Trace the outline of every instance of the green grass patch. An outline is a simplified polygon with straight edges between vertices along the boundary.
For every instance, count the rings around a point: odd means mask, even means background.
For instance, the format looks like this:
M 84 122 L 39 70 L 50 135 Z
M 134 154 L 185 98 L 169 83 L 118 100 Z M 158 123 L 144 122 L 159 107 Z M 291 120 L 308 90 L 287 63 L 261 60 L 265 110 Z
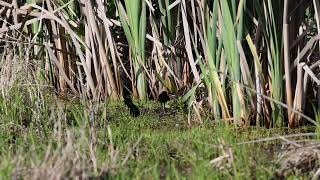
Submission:
M 7 180 L 14 177 L 23 178 L 31 178 L 56 176 L 65 177 L 128 179 L 228 179 L 232 178 L 239 179 L 267 179 L 275 177 L 275 173 L 280 166 L 277 156 L 281 150 L 282 141 L 277 140 L 255 143 L 241 144 L 241 142 L 288 134 L 314 131 L 314 129 L 304 128 L 293 131 L 286 129 L 275 129 L 269 130 L 261 128 L 238 129 L 231 125 L 227 125 L 220 121 L 205 119 L 203 124 L 195 123 L 190 125 L 187 121 L 188 116 L 178 102 L 170 102 L 164 111 L 158 102 L 148 102 L 142 103 L 136 102 L 141 111 L 141 116 L 135 118 L 131 117 L 127 108 L 121 103 L 103 102 L 99 104 L 94 104 L 87 102 L 62 100 L 53 96 L 42 96 L 36 93 L 29 95 L 15 93 L 11 98 L 1 98 L 1 102 L 0 160 L 0 176 Z M 291 177 L 301 175 L 293 173 Z M 308 173 L 302 175 L 308 177 Z

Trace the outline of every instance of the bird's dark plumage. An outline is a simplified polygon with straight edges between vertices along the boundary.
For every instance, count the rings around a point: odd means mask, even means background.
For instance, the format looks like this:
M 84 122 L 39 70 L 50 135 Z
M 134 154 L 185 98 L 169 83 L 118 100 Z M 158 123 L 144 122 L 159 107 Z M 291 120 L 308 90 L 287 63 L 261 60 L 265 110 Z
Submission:
M 140 115 L 140 112 L 138 107 L 133 103 L 132 98 L 132 83 L 131 79 L 127 75 L 124 68 L 123 70 L 122 67 L 119 72 L 121 80 L 122 90 L 122 92 L 124 103 L 129 109 L 130 115 L 134 117 L 136 117 Z
M 130 104 L 134 104 L 133 103 L 131 96 L 125 96 L 124 98 L 124 102 L 128 107 Z
M 130 115 L 134 117 L 138 117 L 140 114 L 139 108 L 135 105 L 133 103 L 128 106 L 130 111 Z
M 158 101 L 161 103 L 163 107 L 165 107 L 165 103 L 169 101 L 170 99 L 170 97 L 169 97 L 167 92 L 165 91 L 163 91 L 158 97 Z
M 164 103 L 165 103 L 170 100 L 170 99 L 167 92 L 165 91 L 163 91 L 159 96 L 158 98 L 159 102 Z
M 123 94 L 124 102 L 129 109 L 130 113 L 130 115 L 134 117 L 138 117 L 140 114 L 139 108 L 133 103 L 130 91 L 129 92 L 127 88 L 124 88 L 123 90 Z

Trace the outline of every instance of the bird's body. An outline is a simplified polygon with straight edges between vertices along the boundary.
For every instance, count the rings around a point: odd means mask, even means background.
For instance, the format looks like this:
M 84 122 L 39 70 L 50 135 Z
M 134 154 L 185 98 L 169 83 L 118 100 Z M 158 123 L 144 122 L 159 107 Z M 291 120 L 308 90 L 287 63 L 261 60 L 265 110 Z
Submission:
M 165 105 L 165 103 L 169 101 L 170 99 L 170 97 L 169 97 L 167 92 L 165 91 L 163 91 L 158 97 L 158 101 L 160 102 L 164 109 Z
M 126 91 L 125 90 L 123 96 L 125 105 L 129 108 L 130 114 L 130 115 L 134 117 L 138 117 L 140 114 L 139 108 L 133 103 L 131 95 Z
M 128 106 L 130 111 L 130 115 L 134 117 L 138 117 L 140 114 L 139 108 L 135 105 L 133 103 Z
M 125 97 L 124 102 L 129 109 L 130 113 L 131 116 L 136 117 L 140 115 L 140 112 L 138 107 L 133 103 L 131 98 L 126 98 Z
M 129 105 L 133 104 L 133 102 L 131 96 L 125 96 L 124 98 L 124 102 L 127 106 L 131 106 Z
M 133 103 L 132 96 L 132 82 L 128 77 L 130 76 L 127 76 L 124 69 L 120 69 L 120 75 L 122 87 L 122 94 L 124 102 L 124 103 L 129 109 L 130 115 L 134 117 L 136 117 L 140 115 L 140 112 L 138 107 Z

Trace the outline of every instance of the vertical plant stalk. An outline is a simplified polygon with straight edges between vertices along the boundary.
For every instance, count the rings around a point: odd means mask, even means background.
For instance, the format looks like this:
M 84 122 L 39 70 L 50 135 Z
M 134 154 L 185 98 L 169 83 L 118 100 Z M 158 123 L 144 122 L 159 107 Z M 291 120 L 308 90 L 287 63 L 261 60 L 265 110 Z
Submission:
M 137 88 L 140 100 L 144 100 L 147 99 L 146 84 L 146 78 L 145 71 L 143 68 L 144 65 L 145 67 L 145 48 L 146 28 L 146 16 L 147 18 L 146 11 L 146 2 L 144 1 L 143 0 L 141 10 L 139 16 L 139 24 L 138 28 L 139 32 L 138 38 L 138 47 L 139 47 L 138 51 L 138 55 L 137 57 L 138 63 L 136 63 L 138 66 L 138 68 L 136 68 L 137 82 Z
M 261 119 L 262 113 L 262 109 L 263 99 L 261 95 L 259 94 L 262 94 L 261 84 L 261 80 L 259 74 L 258 66 L 257 61 L 254 61 L 254 64 L 255 80 L 257 94 L 256 111 L 256 125 L 259 126 L 260 126 Z M 260 30 L 260 22 L 258 22 L 257 34 L 259 34 Z M 258 46 L 257 41 L 255 41 L 255 47 L 257 50 Z M 258 37 L 257 35 L 256 38 Z
M 48 51 L 49 55 L 51 59 L 52 61 L 53 59 L 54 65 L 55 63 L 61 73 L 61 75 L 64 80 L 69 86 L 71 88 L 72 92 L 76 94 L 78 93 L 76 89 L 73 86 L 71 82 L 64 71 L 63 70 L 64 67 L 62 66 L 54 54 L 48 43 L 44 43 L 45 46 Z
M 320 33 L 320 2 L 317 0 L 313 0 L 314 9 L 315 13 L 315 19 L 317 27 L 317 31 L 319 35 Z M 320 49 L 320 40 L 319 42 L 319 51 Z
M 147 98 L 146 89 L 146 81 L 145 72 L 143 68 L 145 61 L 145 49 L 146 27 L 146 2 L 138 0 L 132 0 L 128 1 L 125 1 L 125 10 L 123 6 L 119 1 L 117 6 L 122 27 L 124 30 L 129 45 L 131 57 L 130 55 L 130 64 L 132 60 L 134 72 L 135 79 L 136 79 L 138 95 L 140 100 L 144 100 Z
M 58 76 L 59 91 L 63 93 L 64 93 L 66 89 L 65 88 L 66 83 L 64 79 L 63 77 L 62 79 L 62 73 L 61 71 L 65 69 L 63 59 L 62 52 L 56 52 L 58 60 L 63 68 L 59 69 L 58 70 L 59 74 L 58 72 L 59 78 Z M 53 35 L 54 41 L 54 43 L 57 48 L 61 49 L 61 41 L 59 31 L 59 24 L 57 24 L 54 20 L 50 20 L 52 32 L 49 32 Z M 54 12 L 54 8 L 52 7 L 52 3 L 48 0 L 46 0 L 47 6 L 50 13 Z
M 230 117 L 230 116 L 225 96 L 222 86 L 222 83 L 219 78 L 217 67 L 218 63 L 220 59 L 219 53 L 217 51 L 217 34 L 216 36 L 217 31 L 218 11 L 219 9 L 218 0 L 215 0 L 213 4 L 213 13 L 211 19 L 209 15 L 209 10 L 204 12 L 208 12 L 205 18 L 207 20 L 203 20 L 205 27 L 202 29 L 206 30 L 205 37 L 206 48 L 205 50 L 207 53 L 207 58 L 209 74 L 207 85 L 209 96 L 210 97 L 209 102 L 211 102 L 211 106 L 213 110 L 215 118 L 220 120 L 220 107 L 218 106 L 218 102 L 220 103 L 223 118 L 226 119 Z M 220 38 L 219 40 L 220 46 L 222 41 Z M 204 70 L 203 73 L 207 73 Z
M 257 101 L 257 106 L 261 106 L 256 108 L 261 108 L 256 110 L 259 111 L 256 113 L 262 113 L 262 111 L 261 111 L 263 103 L 263 99 L 262 98 L 263 94 L 263 90 L 261 86 L 261 84 L 264 84 L 263 81 L 262 67 L 259 56 L 258 56 L 256 47 L 253 43 L 252 39 L 251 39 L 250 35 L 247 35 L 246 38 L 248 44 L 250 49 L 253 56 L 254 62 L 255 75 L 256 83 Z M 257 119 L 257 123 L 256 121 L 257 126 L 260 125 L 259 119 L 260 118 L 256 117 Z M 259 115 L 260 117 L 260 114 L 257 114 L 257 116 Z M 259 103 L 261 104 L 258 104 Z
M 57 47 L 60 49 L 66 49 L 66 41 L 64 37 L 65 32 L 63 28 L 59 25 L 58 26 L 58 42 Z M 67 66 L 67 58 L 65 53 L 61 52 L 57 52 L 57 56 L 59 60 L 60 64 L 63 68 L 62 70 L 68 75 L 69 70 Z M 60 89 L 62 93 L 65 93 L 67 89 L 67 85 L 65 81 L 60 75 L 62 72 L 61 73 L 59 69 L 59 79 Z
M 246 0 L 240 0 L 238 4 L 238 8 L 237 17 L 239 17 L 239 19 L 237 28 L 236 41 L 234 42 L 236 45 L 236 42 L 241 40 L 243 37 L 243 16 L 246 4 Z M 246 104 L 244 100 L 244 91 L 237 83 L 236 86 L 236 91 L 238 96 L 237 97 L 239 100 L 240 106 L 240 118 L 247 117 L 247 109 Z M 237 61 L 238 68 L 237 69 L 239 75 L 239 79 L 238 81 L 240 82 L 242 78 L 240 77 L 244 76 L 241 74 L 241 66 L 240 59 L 237 47 L 235 45 L 235 53 Z
M 239 125 L 241 124 L 241 120 L 242 108 L 240 104 L 240 100 L 239 96 L 242 96 L 238 92 L 236 83 L 239 83 L 241 79 L 240 68 L 240 64 L 238 52 L 236 46 L 236 41 L 239 37 L 241 33 L 241 20 L 240 23 L 236 23 L 237 26 L 234 26 L 235 22 L 233 21 L 231 8 L 229 8 L 229 6 L 228 2 L 224 0 L 220 0 L 220 6 L 222 14 L 222 39 L 224 47 L 224 51 L 226 55 L 227 61 L 227 66 L 230 71 L 230 75 L 232 79 L 232 99 L 233 115 L 235 119 L 235 124 Z M 240 6 L 239 7 L 241 11 L 242 9 L 241 4 L 240 2 Z M 239 31 L 237 36 L 236 28 L 238 32 Z
M 316 21 L 318 34 L 320 34 L 320 4 L 319 0 L 313 0 L 313 3 L 315 11 L 315 19 Z M 319 85 L 317 90 L 318 92 L 318 98 L 317 96 L 318 104 L 318 109 L 320 109 L 320 87 Z M 320 51 L 320 40 L 319 42 L 319 53 Z M 319 74 L 318 79 L 320 76 Z
M 60 19 L 51 12 L 50 12 L 39 6 L 34 4 L 31 5 L 31 6 L 42 11 L 42 12 L 53 20 L 55 20 L 55 22 L 64 27 L 66 32 L 69 33 L 76 50 L 77 54 L 78 54 L 81 61 L 81 64 L 86 75 L 87 81 L 88 84 L 91 91 L 91 92 L 95 92 L 94 89 L 94 85 L 92 77 L 89 71 L 82 52 L 81 49 L 80 42 L 84 47 L 85 45 L 85 44 L 82 40 L 70 27 L 63 15 L 62 16 L 60 11 L 60 15 L 61 19 Z
M 255 6 L 254 5 L 259 17 L 259 26 L 263 27 L 261 28 L 263 35 L 262 43 L 266 42 L 267 53 L 266 57 L 268 60 L 268 70 L 270 81 L 269 80 L 270 93 L 271 97 L 278 101 L 282 100 L 283 79 L 282 81 L 283 72 L 282 74 L 281 51 L 282 34 L 283 33 L 279 32 L 280 28 L 277 22 L 283 18 L 279 14 L 282 8 L 280 8 L 280 3 L 275 1 L 263 1 L 261 5 L 258 1 Z M 278 104 L 271 101 L 272 115 L 271 126 L 275 126 L 280 127 L 283 123 L 282 118 L 283 120 L 283 110 Z M 268 102 L 264 101 L 265 105 Z M 268 78 L 265 79 L 268 81 Z
M 102 67 L 103 70 L 105 71 L 107 78 L 106 80 L 110 86 L 109 88 L 111 88 L 111 96 L 113 99 L 117 99 L 117 89 L 111 68 L 111 67 L 108 60 L 106 52 L 106 47 L 104 47 L 104 43 L 102 42 L 102 38 L 100 34 L 98 26 L 95 19 L 94 18 L 93 7 L 90 1 L 86 1 L 85 6 L 87 10 L 88 20 L 91 26 L 93 34 L 94 34 L 98 43 L 98 45 L 100 56 Z M 92 92 L 93 94 L 95 93 L 93 92 Z
M 302 108 L 303 86 L 303 66 L 305 65 L 304 61 L 303 63 L 299 63 L 299 65 L 297 67 L 297 81 L 295 93 L 294 103 L 293 105 L 294 109 L 300 112 L 301 112 Z M 291 118 L 298 122 L 300 121 L 301 116 L 299 114 L 293 113 L 291 114 Z
M 104 47 L 107 48 L 109 48 L 111 55 L 111 57 L 113 65 L 113 69 L 115 76 L 116 85 L 119 87 L 119 80 L 117 74 L 119 74 L 118 70 L 118 66 L 116 61 L 115 48 L 112 36 L 110 29 L 110 26 L 108 22 L 108 17 L 107 19 L 106 14 L 102 13 L 101 17 L 102 15 L 103 25 L 105 30 L 107 41 L 108 47 Z M 100 11 L 100 12 L 104 12 L 106 11 L 101 0 L 97 0 L 98 8 Z M 113 91 L 115 91 L 114 89 Z
M 288 113 L 289 127 L 294 127 L 295 123 L 291 117 L 292 101 L 291 79 L 290 72 L 290 68 L 289 49 L 289 35 L 288 26 L 289 28 L 288 21 L 288 0 L 284 0 L 283 20 L 283 34 L 284 60 L 285 79 L 286 85 L 286 102 L 288 106 Z
M 302 62 L 297 65 L 297 81 L 296 83 L 294 96 L 293 103 L 293 108 L 298 111 L 301 112 L 302 108 L 302 97 L 304 96 L 303 93 L 303 73 L 304 75 L 303 67 L 305 64 L 306 63 Z M 305 7 L 304 6 L 300 6 L 299 9 L 299 22 L 303 21 Z M 299 124 L 301 117 L 299 114 L 293 113 L 292 112 L 291 117 L 295 123 L 296 122 Z M 300 25 L 297 31 L 298 32 L 298 36 L 300 37 L 302 36 L 304 32 L 303 27 L 304 26 Z M 298 43 L 296 50 L 298 58 L 300 56 L 301 50 L 301 43 Z
M 184 33 L 185 40 L 186 46 L 186 50 L 187 54 L 191 69 L 193 73 L 196 83 L 199 83 L 200 81 L 200 76 L 198 71 L 196 67 L 196 66 L 192 52 L 192 46 L 191 42 L 189 29 L 190 29 L 188 24 L 187 17 L 186 3 L 185 0 L 182 0 L 181 3 L 181 8 L 182 18 Z

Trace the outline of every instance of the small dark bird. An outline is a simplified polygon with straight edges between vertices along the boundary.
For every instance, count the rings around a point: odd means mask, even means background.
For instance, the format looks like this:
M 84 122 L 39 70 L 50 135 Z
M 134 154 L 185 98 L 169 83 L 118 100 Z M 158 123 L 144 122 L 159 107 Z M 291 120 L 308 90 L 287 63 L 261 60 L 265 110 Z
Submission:
M 130 94 L 124 94 L 124 102 L 129 109 L 130 113 L 130 115 L 134 117 L 138 117 L 140 114 L 139 108 L 133 103 L 132 98 Z
M 133 103 L 128 106 L 130 111 L 130 115 L 134 117 L 138 117 L 140 114 L 139 108 L 135 105 Z
M 167 92 L 165 91 L 163 91 L 158 97 L 158 101 L 160 102 L 163 107 L 164 110 L 165 108 L 165 103 L 169 101 L 170 99 L 170 97 L 169 97 Z
M 131 93 L 132 86 L 131 81 L 128 77 L 124 71 L 124 69 L 120 69 L 120 76 L 122 81 L 121 81 L 123 86 L 122 88 L 122 92 L 124 103 L 129 109 L 130 113 L 130 115 L 134 117 L 138 117 L 140 114 L 139 108 L 133 103 L 132 98 L 132 91 Z
M 128 106 L 130 106 L 132 103 L 133 105 L 133 103 L 132 99 L 130 95 L 126 96 L 124 98 L 124 103 Z
M 129 109 L 130 111 L 130 115 L 134 117 L 138 117 L 140 114 L 139 108 L 133 103 L 131 98 L 126 98 L 125 97 L 124 102 Z

